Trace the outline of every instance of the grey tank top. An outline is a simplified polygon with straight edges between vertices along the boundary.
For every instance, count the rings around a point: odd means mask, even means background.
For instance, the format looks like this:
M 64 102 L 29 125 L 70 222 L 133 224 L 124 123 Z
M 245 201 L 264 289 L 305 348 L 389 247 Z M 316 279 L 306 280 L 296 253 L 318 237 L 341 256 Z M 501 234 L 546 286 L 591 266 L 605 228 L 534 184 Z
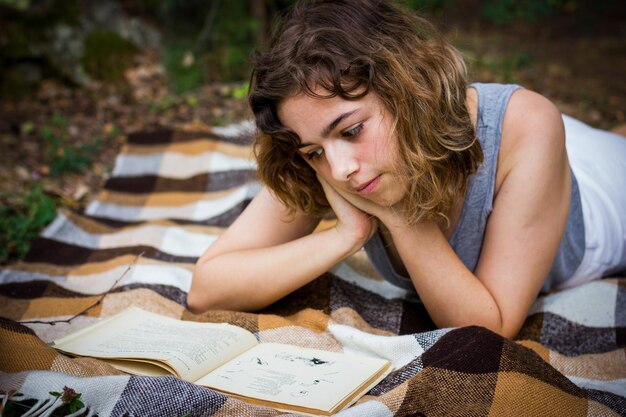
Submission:
M 482 247 L 487 221 L 493 207 L 493 201 L 497 163 L 504 115 L 506 107 L 513 92 L 522 87 L 515 85 L 487 84 L 475 83 L 470 86 L 477 91 L 478 105 L 476 133 L 484 154 L 484 160 L 476 173 L 470 177 L 462 210 L 456 227 L 449 240 L 450 245 L 465 265 L 473 272 L 476 267 Z M 571 203 L 565 232 L 562 238 L 558 252 L 542 289 L 546 291 L 568 280 L 579 266 L 583 256 L 585 247 L 584 227 L 581 202 L 577 181 L 571 169 Z M 411 292 L 416 292 L 410 279 L 396 272 L 387 253 L 382 237 L 378 231 L 365 246 L 365 250 L 379 273 L 389 282 Z

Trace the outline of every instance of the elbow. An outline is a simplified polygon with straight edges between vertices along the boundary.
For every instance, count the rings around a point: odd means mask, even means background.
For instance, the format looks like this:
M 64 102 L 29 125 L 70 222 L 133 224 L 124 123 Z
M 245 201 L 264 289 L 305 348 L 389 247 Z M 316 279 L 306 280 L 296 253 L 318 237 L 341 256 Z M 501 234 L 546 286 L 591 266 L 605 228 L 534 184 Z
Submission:
M 518 324 L 512 324 L 508 326 L 504 327 L 504 325 L 499 333 L 499 334 L 504 337 L 510 340 L 514 340 L 518 335 L 520 331 L 523 324 L 524 323 L 520 323 Z
M 493 308 L 498 314 L 493 314 L 487 317 L 483 317 L 483 323 L 479 324 L 487 329 L 507 339 L 512 340 L 517 336 L 523 323 L 504 316 L 499 308 Z
M 207 309 L 202 302 L 201 298 L 198 296 L 198 292 L 193 290 L 193 285 L 192 288 L 187 295 L 186 304 L 187 309 L 191 312 L 195 314 L 200 314 L 207 310 Z
M 515 329 L 511 328 L 502 327 L 498 329 L 490 329 L 493 331 L 503 337 L 507 339 L 512 340 L 516 337 L 519 332 L 519 329 Z
M 508 322 L 500 318 L 497 323 L 493 323 L 490 325 L 484 326 L 489 330 L 507 339 L 512 340 L 517 336 L 521 328 L 521 324 L 517 324 Z
M 517 335 L 519 330 L 512 329 L 504 327 L 503 326 L 484 323 L 475 323 L 467 325 L 469 327 L 475 327 L 482 328 L 497 335 L 509 340 L 513 340 Z
M 211 305 L 210 294 L 207 290 L 208 285 L 206 284 L 207 279 L 206 274 L 203 273 L 204 265 L 198 261 L 195 266 L 193 271 L 192 282 L 186 298 L 186 306 L 189 311 L 195 314 L 200 314 L 210 309 Z
M 495 300 L 492 306 L 488 311 L 490 313 L 482 318 L 484 322 L 483 326 L 497 334 L 507 339 L 512 340 L 517 336 L 523 324 L 526 315 L 519 311 L 512 311 L 508 306 L 500 304 Z
M 220 270 L 212 260 L 199 260 L 196 264 L 194 268 L 191 286 L 188 292 L 186 302 L 186 306 L 189 311 L 195 314 L 200 314 L 210 310 L 230 310 L 242 308 L 237 303 L 240 297 L 236 297 L 237 291 L 224 275 L 216 272 Z

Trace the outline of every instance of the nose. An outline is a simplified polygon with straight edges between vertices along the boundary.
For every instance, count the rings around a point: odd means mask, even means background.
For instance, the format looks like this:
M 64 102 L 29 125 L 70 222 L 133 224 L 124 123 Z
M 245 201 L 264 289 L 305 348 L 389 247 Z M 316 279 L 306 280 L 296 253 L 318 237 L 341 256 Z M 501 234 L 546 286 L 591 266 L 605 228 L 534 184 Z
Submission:
M 356 158 L 355 151 L 346 141 L 338 141 L 328 146 L 325 150 L 326 158 L 330 168 L 332 178 L 337 181 L 347 181 L 353 173 L 357 171 L 359 167 L 358 159 Z

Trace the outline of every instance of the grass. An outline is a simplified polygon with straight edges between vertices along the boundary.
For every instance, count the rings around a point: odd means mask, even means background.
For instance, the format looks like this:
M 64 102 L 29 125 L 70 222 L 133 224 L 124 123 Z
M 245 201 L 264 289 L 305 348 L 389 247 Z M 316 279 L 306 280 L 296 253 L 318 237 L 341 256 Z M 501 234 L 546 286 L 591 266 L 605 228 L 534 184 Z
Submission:
M 2 265 L 21 260 L 25 257 L 33 241 L 49 223 L 53 221 L 56 216 L 57 208 L 63 204 L 62 198 L 53 197 L 46 193 L 40 179 L 33 179 L 23 188 L 5 192 L 0 197 L 0 201 L 8 204 L 0 206 L 0 260 Z M 49 120 L 37 133 L 32 121 L 23 123 L 20 128 L 23 134 L 38 135 L 45 148 L 44 154 L 46 163 L 49 168 L 49 174 L 57 177 L 76 172 L 84 172 L 89 169 L 100 151 L 107 136 L 114 137 L 118 135 L 119 131 L 115 129 L 87 143 L 73 143 L 69 140 L 68 131 L 69 120 L 62 116 L 54 114 Z
M 41 131 L 41 137 L 46 146 L 46 154 L 52 175 L 59 175 L 70 172 L 79 172 L 88 168 L 99 151 L 102 145 L 102 138 L 97 138 L 90 142 L 75 146 L 67 146 L 66 128 L 69 122 L 67 119 L 58 115 L 53 115 L 50 125 L 44 127 Z
M 36 184 L 21 198 L 16 198 L 23 203 L 9 207 L 0 207 L 0 229 L 4 231 L 0 236 L 0 264 L 4 264 L 14 260 L 23 259 L 30 247 L 32 241 L 36 238 L 43 228 L 55 218 L 57 203 L 53 198 L 45 194 L 40 184 Z M 13 195 L 8 198 L 21 197 Z

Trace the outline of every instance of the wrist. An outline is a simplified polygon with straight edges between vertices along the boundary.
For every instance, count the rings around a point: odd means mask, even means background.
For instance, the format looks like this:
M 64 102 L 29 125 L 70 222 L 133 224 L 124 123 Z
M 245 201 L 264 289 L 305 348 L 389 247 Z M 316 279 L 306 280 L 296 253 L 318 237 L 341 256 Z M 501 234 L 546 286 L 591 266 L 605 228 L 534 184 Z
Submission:
M 331 229 L 328 230 L 333 233 L 333 241 L 338 243 L 339 247 L 339 251 L 342 255 L 342 258 L 346 258 L 355 253 L 363 247 L 371 237 L 376 229 L 376 225 L 372 226 L 366 230 L 353 230 L 343 227 L 339 223 Z
M 402 212 L 396 210 L 392 207 L 385 212 L 385 214 L 378 217 L 379 220 L 385 227 L 389 232 L 406 230 L 410 226 L 407 220 Z

